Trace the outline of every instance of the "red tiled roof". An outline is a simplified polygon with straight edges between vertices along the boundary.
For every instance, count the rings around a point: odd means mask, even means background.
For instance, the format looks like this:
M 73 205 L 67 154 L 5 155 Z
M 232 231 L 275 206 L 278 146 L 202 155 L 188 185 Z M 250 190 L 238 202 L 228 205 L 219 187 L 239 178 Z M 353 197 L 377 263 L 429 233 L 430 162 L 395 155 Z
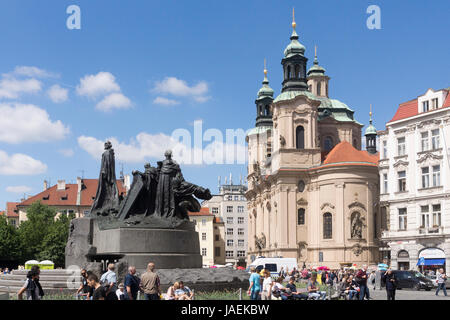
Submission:
M 85 189 L 82 189 L 81 196 L 81 205 L 84 206 L 91 206 L 95 198 L 97 190 L 98 184 L 98 179 L 83 179 L 82 182 L 84 183 Z M 122 193 L 125 195 L 126 194 L 126 190 L 124 185 L 123 184 L 122 180 L 117 180 L 117 184 L 119 195 Z
M 207 207 L 202 207 L 200 210 L 200 212 L 188 212 L 189 216 L 213 216 L 213 214 L 209 212 L 209 208 Z
M 379 159 L 379 153 L 373 155 L 368 153 L 367 151 L 358 150 L 352 146 L 349 142 L 343 141 L 338 144 L 329 152 L 324 161 L 323 165 L 335 164 L 340 163 L 352 163 L 363 165 L 372 165 L 377 166 Z
M 215 223 L 220 223 L 218 224 L 224 223 L 220 217 L 215 217 L 214 222 Z
M 416 99 L 400 104 L 394 117 L 387 123 L 399 120 L 408 118 L 414 116 L 418 114 L 418 101 L 419 100 Z
M 7 214 L 7 217 L 19 217 L 18 212 L 17 205 L 20 203 L 16 202 L 7 202 L 7 206 L 6 210 Z
M 54 206 L 76 206 L 77 200 L 78 184 L 66 184 L 65 190 L 57 190 L 57 184 L 51 187 L 34 196 L 30 197 L 17 205 L 24 206 L 28 206 L 37 201 L 40 201 L 44 204 Z M 82 179 L 82 183 L 84 186 L 81 191 L 80 206 L 91 206 L 96 195 L 98 183 L 98 179 Z M 119 194 L 126 193 L 122 180 L 117 180 L 117 185 Z M 64 200 L 63 201 L 63 197 L 68 199 Z
M 395 115 L 394 116 L 388 123 L 404 119 L 415 116 L 419 114 L 418 107 L 418 99 L 415 99 L 410 101 L 406 102 L 400 104 Z M 447 95 L 442 105 L 439 109 L 443 108 L 450 107 L 450 92 L 447 87 L 447 89 L 442 89 L 442 90 L 447 91 Z M 433 111 L 435 110 L 430 110 L 427 112 Z

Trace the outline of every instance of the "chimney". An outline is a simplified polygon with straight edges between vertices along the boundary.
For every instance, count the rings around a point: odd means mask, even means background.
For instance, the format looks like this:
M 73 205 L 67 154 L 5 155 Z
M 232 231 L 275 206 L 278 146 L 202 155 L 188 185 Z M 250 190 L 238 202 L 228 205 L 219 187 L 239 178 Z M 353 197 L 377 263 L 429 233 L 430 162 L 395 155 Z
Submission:
M 44 180 L 43 185 L 43 191 L 47 190 L 48 188 L 48 184 L 47 180 Z
M 124 180 L 123 178 L 123 184 L 126 190 L 127 195 L 129 190 L 130 190 L 131 184 L 131 179 L 130 174 L 129 176 L 128 174 L 123 176 Z
M 57 183 L 57 189 L 58 191 L 63 190 L 67 189 L 66 188 L 66 185 L 65 180 L 58 180 Z
M 82 179 L 79 177 L 77 177 L 77 196 L 76 205 L 81 205 L 81 199 L 82 183 Z

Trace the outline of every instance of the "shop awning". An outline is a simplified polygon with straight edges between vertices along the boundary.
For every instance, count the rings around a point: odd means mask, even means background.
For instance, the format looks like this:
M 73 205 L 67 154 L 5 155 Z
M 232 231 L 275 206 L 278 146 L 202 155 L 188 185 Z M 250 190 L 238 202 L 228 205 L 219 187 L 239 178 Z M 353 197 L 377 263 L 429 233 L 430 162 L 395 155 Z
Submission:
M 422 257 L 422 258 L 419 259 L 417 265 L 421 266 L 438 265 L 444 265 L 445 263 L 445 259 L 426 259 Z

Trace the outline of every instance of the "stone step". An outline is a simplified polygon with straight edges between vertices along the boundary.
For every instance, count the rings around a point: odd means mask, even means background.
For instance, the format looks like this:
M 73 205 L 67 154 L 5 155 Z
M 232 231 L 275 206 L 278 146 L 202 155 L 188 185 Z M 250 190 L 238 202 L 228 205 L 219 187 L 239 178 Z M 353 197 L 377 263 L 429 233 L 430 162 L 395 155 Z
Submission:
M 81 281 L 81 276 L 60 275 L 40 275 L 40 281 L 56 281 L 63 282 L 70 278 L 73 279 L 77 279 L 75 280 Z M 26 279 L 26 275 L 25 275 L 6 274 L 0 275 L 0 280 L 21 280 L 25 281 Z
M 71 271 L 64 269 L 55 269 L 53 270 L 40 270 L 40 274 L 43 275 L 69 275 L 73 274 L 73 271 Z M 30 270 L 12 270 L 11 273 L 15 275 L 27 275 L 29 271 Z
M 40 281 L 41 286 L 44 288 L 65 288 L 69 287 L 67 282 L 54 282 Z M 23 286 L 25 280 L 0 280 L 0 286 Z M 70 284 L 70 286 L 78 287 L 82 284 L 79 282 L 77 283 Z

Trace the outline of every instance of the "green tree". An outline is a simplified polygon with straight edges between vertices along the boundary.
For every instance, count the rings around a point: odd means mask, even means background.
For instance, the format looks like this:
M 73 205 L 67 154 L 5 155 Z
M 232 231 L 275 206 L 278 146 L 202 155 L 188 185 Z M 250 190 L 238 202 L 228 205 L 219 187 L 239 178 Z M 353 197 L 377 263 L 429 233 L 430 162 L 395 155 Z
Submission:
M 0 260 L 5 261 L 12 261 L 19 260 L 21 256 L 21 244 L 19 236 L 17 229 L 13 226 L 8 224 L 7 220 L 4 216 L 0 216 Z
M 44 238 L 48 235 L 50 230 L 55 222 L 56 211 L 52 208 L 43 204 L 38 201 L 32 204 L 27 211 L 27 221 L 22 222 L 19 227 L 19 233 L 23 249 L 22 259 L 25 261 L 32 259 L 38 259 L 39 254 L 42 249 L 42 245 Z
M 50 260 L 54 262 L 56 266 L 64 267 L 65 263 L 65 249 L 68 237 L 70 221 L 74 218 L 74 216 L 60 215 L 56 221 L 51 225 L 46 236 L 44 238 L 42 242 L 40 252 L 37 257 L 41 260 Z

